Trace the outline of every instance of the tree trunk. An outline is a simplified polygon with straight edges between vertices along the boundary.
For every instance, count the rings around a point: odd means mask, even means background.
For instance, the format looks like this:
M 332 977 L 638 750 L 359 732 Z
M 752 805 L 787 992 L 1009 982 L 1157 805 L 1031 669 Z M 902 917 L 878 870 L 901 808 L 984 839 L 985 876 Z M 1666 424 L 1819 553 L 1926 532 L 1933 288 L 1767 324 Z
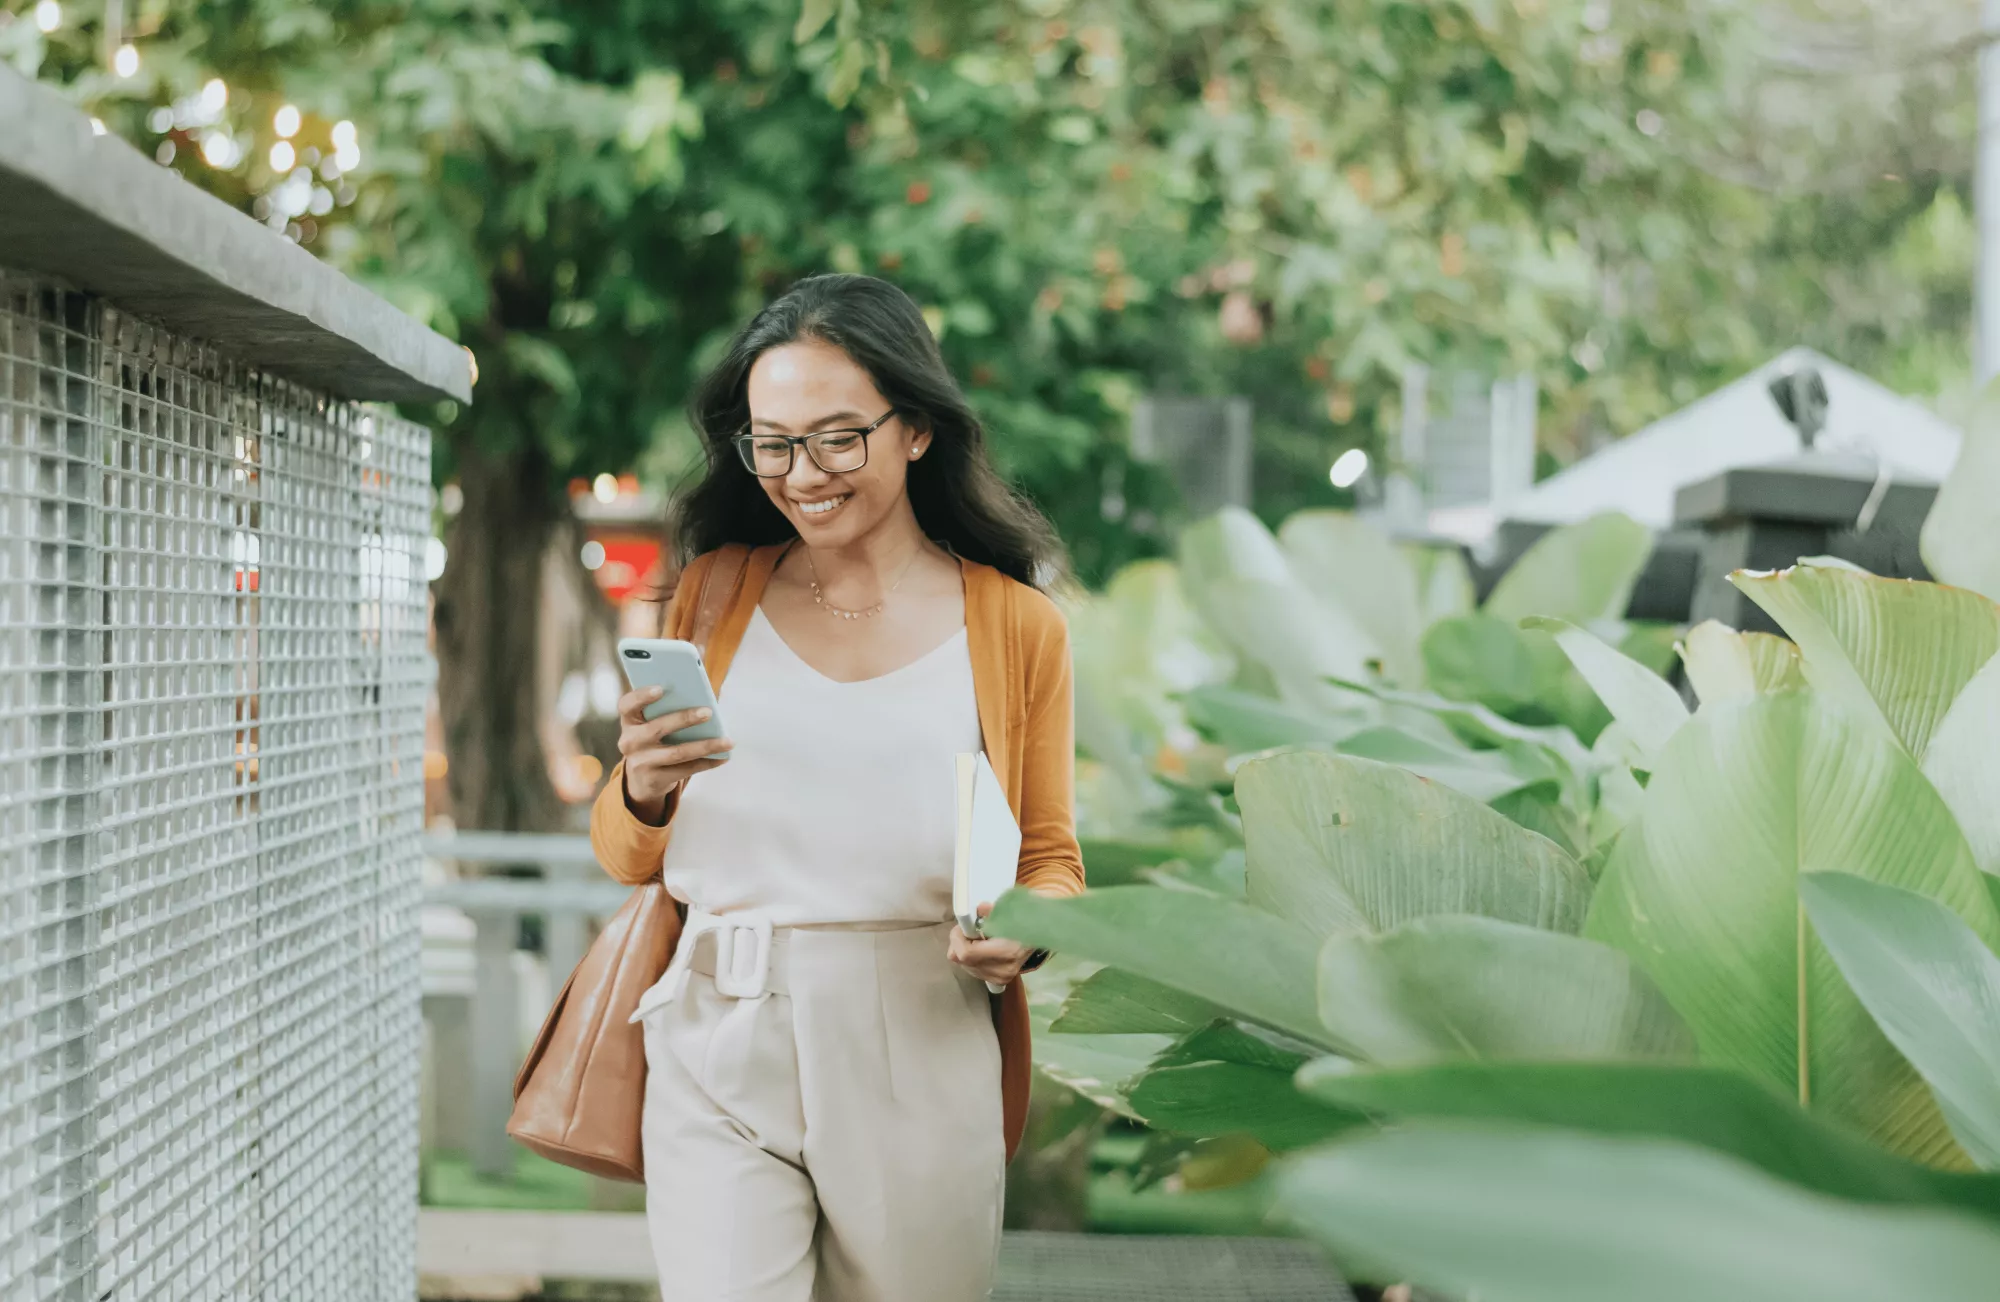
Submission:
M 564 809 L 550 780 L 540 735 L 540 705 L 536 673 L 544 555 L 560 515 L 545 459 L 532 446 L 497 454 L 481 448 L 468 432 L 452 437 L 463 506 L 447 530 L 447 564 L 438 585 L 434 621 L 439 673 L 438 698 L 448 764 L 447 785 L 454 821 L 458 827 L 511 831 L 560 830 Z

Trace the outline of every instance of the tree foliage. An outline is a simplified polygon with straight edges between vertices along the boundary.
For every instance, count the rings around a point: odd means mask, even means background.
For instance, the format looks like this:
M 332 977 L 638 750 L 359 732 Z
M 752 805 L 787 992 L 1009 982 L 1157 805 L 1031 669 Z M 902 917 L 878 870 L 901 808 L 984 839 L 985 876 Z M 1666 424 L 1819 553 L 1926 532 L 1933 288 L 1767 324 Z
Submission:
M 1972 244 L 1963 201 L 1963 59 L 1937 54 L 1842 118 L 1847 83 L 1774 78 L 1766 7 L 1672 0 L 714 0 L 690 6 L 607 0 L 75 0 L 51 10 L 11 0 L 0 55 L 70 92 L 118 134 L 291 234 L 475 352 L 479 400 L 418 413 L 438 429 L 436 473 L 463 488 L 437 611 L 452 785 L 476 825 L 535 825 L 551 817 L 526 689 L 542 553 L 566 517 L 565 484 L 634 465 L 662 488 L 699 463 L 681 406 L 692 381 L 738 323 L 797 277 L 832 268 L 890 276 L 916 297 L 991 428 L 1002 467 L 1057 521 L 1088 580 L 1167 547 L 1173 502 L 1157 470 L 1134 464 L 1124 432 L 1143 393 L 1251 394 L 1258 412 L 1256 498 L 1267 518 L 1343 502 L 1324 470 L 1347 445 L 1379 446 L 1396 426 L 1403 367 L 1532 372 L 1540 384 L 1545 449 L 1567 456 L 1686 402 L 1792 343 L 1811 343 L 1890 378 L 1939 388 L 1961 372 Z M 1871 182 L 1858 161 L 1907 153 L 1913 170 Z M 303 111 L 288 141 L 274 127 L 282 105 Z
M 533 446 L 551 484 L 644 460 L 658 474 L 684 467 L 692 451 L 678 413 L 689 380 L 732 324 L 797 275 L 834 267 L 887 274 L 918 297 L 990 422 L 1007 467 L 1059 518 L 1093 576 L 1155 546 L 1160 486 L 1129 465 L 1119 437 L 1135 395 L 1150 389 L 1253 392 L 1260 406 L 1260 503 L 1273 515 L 1337 496 L 1320 478 L 1331 452 L 1390 430 L 1404 363 L 1534 370 L 1543 385 L 1548 443 L 1561 450 L 1631 427 L 1800 339 L 1935 389 L 1959 374 L 1970 245 L 1946 92 L 1964 83 L 1944 53 L 1914 91 L 1820 80 L 1784 99 L 1765 51 L 1782 38 L 1792 72 L 1854 33 L 1863 5 L 1810 45 L 1763 8 L 1590 0 L 1003 0 L 999 3 L 727 0 L 695 6 L 454 0 L 165 4 L 149 0 L 131 18 L 141 74 L 110 74 L 96 5 L 76 3 L 46 39 L 23 16 L 0 35 L 15 60 L 68 85 L 123 135 L 154 144 L 146 114 L 221 76 L 244 161 L 218 170 L 184 140 L 174 167 L 241 203 L 273 190 L 271 113 L 285 101 L 307 110 L 301 146 L 351 119 L 366 150 L 354 205 L 320 218 L 316 247 L 477 352 L 483 379 L 476 409 L 438 417 L 449 448 Z M 1897 96 L 1934 109 L 1920 127 L 1927 174 L 1810 184 L 1853 156 Z M 1841 128 L 1808 139 L 1795 128 L 1802 98 Z M 1842 117 L 1831 93 L 1866 106 L 1861 124 Z

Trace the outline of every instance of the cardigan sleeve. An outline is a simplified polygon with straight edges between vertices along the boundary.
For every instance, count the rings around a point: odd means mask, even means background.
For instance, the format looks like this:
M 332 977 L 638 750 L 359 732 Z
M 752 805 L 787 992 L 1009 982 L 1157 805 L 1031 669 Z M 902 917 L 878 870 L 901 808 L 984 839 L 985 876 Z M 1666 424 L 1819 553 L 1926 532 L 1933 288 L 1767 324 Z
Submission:
M 1057 606 L 1037 593 L 1033 603 L 1040 635 L 1028 637 L 1025 725 L 1021 745 L 1023 787 L 1020 812 L 1022 847 L 1016 884 L 1052 896 L 1072 896 L 1084 890 L 1084 871 L 1074 820 L 1075 759 L 1073 677 L 1067 627 Z
M 645 823 L 632 812 L 625 800 L 623 760 L 613 768 L 606 783 L 594 801 L 590 823 L 590 840 L 596 860 L 612 878 L 627 885 L 640 885 L 659 873 L 678 800 L 678 790 L 667 797 L 665 822 L 658 827 Z
M 593 804 L 590 823 L 590 840 L 597 861 L 613 879 L 628 885 L 640 885 L 660 872 L 680 794 L 678 789 L 667 796 L 664 822 L 657 827 L 640 820 L 626 803 L 623 759 L 613 768 Z M 676 585 L 664 620 L 664 636 L 686 639 L 692 627 L 692 601 L 701 588 L 711 558 L 704 556 L 690 563 Z

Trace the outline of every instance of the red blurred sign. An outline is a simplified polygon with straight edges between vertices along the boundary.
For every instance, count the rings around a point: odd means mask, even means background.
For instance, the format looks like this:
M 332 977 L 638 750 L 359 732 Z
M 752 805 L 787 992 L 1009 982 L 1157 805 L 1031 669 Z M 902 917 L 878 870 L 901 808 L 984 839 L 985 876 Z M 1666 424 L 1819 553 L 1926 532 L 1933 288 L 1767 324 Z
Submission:
M 591 537 L 604 548 L 604 561 L 593 573 L 599 587 L 614 604 L 622 605 L 637 590 L 655 588 L 662 578 L 657 572 L 662 552 L 660 539 L 655 535 L 636 533 L 595 533 Z

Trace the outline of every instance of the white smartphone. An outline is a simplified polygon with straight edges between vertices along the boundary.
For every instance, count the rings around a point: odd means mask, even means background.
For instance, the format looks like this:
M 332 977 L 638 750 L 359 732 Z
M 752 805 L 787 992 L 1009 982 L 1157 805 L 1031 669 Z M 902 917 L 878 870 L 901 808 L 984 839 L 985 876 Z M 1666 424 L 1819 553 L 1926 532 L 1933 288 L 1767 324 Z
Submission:
M 698 648 L 689 642 L 654 638 L 623 638 L 617 644 L 618 655 L 628 681 L 633 688 L 660 687 L 663 695 L 643 710 L 643 717 L 651 720 L 673 711 L 707 707 L 712 713 L 707 721 L 679 730 L 665 739 L 674 744 L 721 737 L 723 733 L 719 707 Z

